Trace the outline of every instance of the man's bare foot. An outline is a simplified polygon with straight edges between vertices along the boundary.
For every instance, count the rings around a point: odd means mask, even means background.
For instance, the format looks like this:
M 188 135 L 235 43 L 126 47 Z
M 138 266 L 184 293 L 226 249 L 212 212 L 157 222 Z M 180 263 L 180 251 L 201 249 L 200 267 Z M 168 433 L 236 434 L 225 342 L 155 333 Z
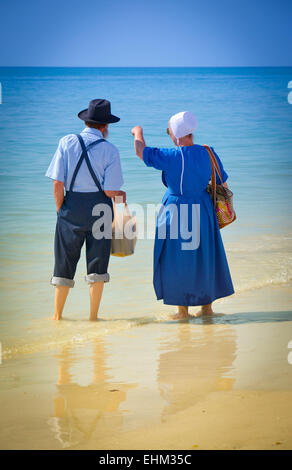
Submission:
M 62 320 L 62 317 L 60 317 L 56 315 L 55 314 L 52 318 L 52 320 L 54 320 L 58 321 Z
M 212 309 L 212 305 L 210 304 L 206 305 L 201 306 L 201 308 L 198 312 L 194 313 L 194 317 L 199 317 L 203 315 L 213 315 L 214 313 Z

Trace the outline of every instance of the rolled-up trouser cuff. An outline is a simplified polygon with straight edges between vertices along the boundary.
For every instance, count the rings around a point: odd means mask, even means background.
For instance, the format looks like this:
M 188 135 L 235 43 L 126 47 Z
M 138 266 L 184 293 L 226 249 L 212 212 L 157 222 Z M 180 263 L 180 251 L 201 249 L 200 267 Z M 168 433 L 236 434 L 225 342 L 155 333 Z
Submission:
M 109 282 L 110 277 L 108 273 L 102 274 L 91 273 L 86 276 L 85 277 L 85 281 L 89 284 L 91 284 L 97 282 Z
M 66 278 L 53 276 L 51 279 L 50 283 L 55 286 L 66 286 L 72 288 L 73 288 L 75 283 L 74 280 Z

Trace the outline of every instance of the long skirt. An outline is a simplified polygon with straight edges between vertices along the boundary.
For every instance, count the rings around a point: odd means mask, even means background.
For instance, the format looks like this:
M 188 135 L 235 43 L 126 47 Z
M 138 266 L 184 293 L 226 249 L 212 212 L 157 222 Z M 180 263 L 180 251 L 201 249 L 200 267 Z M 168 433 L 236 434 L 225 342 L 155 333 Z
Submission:
M 205 190 L 198 198 L 173 195 L 167 192 L 164 198 L 162 208 L 157 219 L 156 234 L 154 250 L 154 272 L 153 279 L 155 292 L 158 300 L 163 299 L 164 303 L 170 305 L 195 306 L 208 304 L 219 298 L 233 294 L 234 290 L 226 256 L 212 200 Z M 177 223 L 178 231 L 174 230 Z

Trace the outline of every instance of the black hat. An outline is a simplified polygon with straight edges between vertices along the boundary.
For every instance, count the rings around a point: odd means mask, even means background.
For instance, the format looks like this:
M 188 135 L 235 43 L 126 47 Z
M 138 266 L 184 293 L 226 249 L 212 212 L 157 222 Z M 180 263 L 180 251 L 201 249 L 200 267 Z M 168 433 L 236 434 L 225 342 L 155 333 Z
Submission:
M 83 110 L 78 113 L 78 117 L 82 120 L 94 123 L 101 123 L 101 124 L 118 122 L 121 119 L 111 114 L 111 105 L 109 101 L 105 99 L 95 99 L 89 102 L 88 109 Z

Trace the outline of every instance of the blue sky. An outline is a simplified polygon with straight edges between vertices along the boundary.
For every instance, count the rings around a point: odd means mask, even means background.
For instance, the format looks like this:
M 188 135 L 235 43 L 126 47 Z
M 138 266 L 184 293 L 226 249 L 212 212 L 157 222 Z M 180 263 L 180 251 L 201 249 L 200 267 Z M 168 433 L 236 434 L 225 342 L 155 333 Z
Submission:
M 137 0 L 87 0 L 0 0 L 0 66 L 278 66 L 292 66 L 292 0 Z

